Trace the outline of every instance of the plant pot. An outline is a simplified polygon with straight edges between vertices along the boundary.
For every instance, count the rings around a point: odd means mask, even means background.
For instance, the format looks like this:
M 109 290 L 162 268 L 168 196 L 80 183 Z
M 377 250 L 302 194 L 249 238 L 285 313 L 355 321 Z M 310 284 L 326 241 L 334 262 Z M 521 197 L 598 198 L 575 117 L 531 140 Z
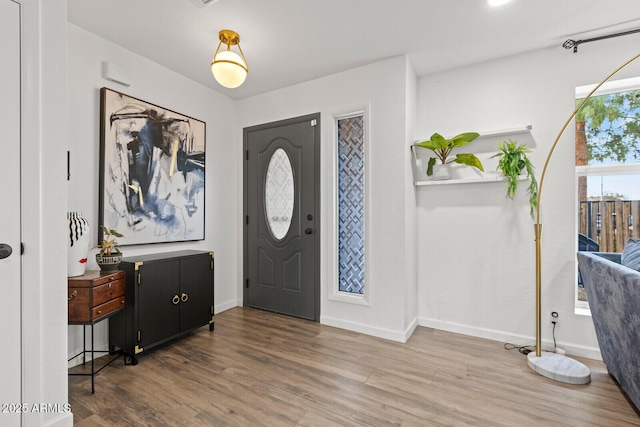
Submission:
M 431 179 L 434 180 L 447 180 L 451 178 L 451 166 L 448 164 L 435 164 L 437 165 L 433 165 L 433 174 L 431 175 Z
M 95 255 L 96 261 L 102 272 L 110 272 L 117 271 L 122 258 L 122 254 L 103 255 L 97 254 Z

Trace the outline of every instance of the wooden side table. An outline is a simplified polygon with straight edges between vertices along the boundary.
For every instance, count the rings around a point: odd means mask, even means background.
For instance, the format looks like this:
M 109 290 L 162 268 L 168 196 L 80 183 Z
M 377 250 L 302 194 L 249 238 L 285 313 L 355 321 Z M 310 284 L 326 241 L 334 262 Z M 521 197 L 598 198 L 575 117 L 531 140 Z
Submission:
M 86 362 L 86 354 L 91 352 L 91 373 L 72 373 L 68 375 L 91 376 L 92 395 L 95 392 L 94 380 L 95 375 L 118 358 L 119 354 L 97 370 L 94 363 L 95 353 L 108 353 L 108 351 L 94 350 L 94 325 L 124 309 L 126 304 L 125 291 L 125 278 L 124 271 L 118 271 L 111 273 L 103 274 L 99 271 L 87 271 L 83 276 L 68 277 L 68 325 L 83 325 L 83 351 L 67 360 L 70 361 L 82 355 L 83 359 L 83 366 Z M 86 343 L 86 326 L 91 326 L 91 346 L 88 350 Z

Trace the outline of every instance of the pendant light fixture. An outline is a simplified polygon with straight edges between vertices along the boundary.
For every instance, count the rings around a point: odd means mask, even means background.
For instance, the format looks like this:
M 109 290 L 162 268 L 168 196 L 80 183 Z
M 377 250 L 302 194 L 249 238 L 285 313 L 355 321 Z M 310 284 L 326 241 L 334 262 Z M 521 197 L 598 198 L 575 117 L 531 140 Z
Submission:
M 219 43 L 212 62 L 211 63 L 211 70 L 215 79 L 223 86 L 229 88 L 236 88 L 243 84 L 248 73 L 248 69 L 245 57 L 240 46 L 240 36 L 235 32 L 231 30 L 221 30 L 219 33 Z M 237 45 L 240 54 L 231 51 L 231 46 Z M 226 45 L 226 50 L 219 50 L 223 43 Z

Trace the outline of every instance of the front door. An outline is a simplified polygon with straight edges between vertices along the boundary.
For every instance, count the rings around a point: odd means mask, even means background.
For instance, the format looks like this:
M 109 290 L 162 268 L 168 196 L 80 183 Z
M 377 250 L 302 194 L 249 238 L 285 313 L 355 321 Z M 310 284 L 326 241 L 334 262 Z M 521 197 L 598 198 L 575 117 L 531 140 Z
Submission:
M 20 176 L 20 120 L 20 86 L 20 5 L 10 0 L 0 0 L 0 54 L 3 64 L 0 68 L 0 129 L 2 129 L 2 166 L 0 170 L 0 254 L 0 321 L 4 346 L 0 352 L 0 401 L 3 405 L 3 410 L 0 414 L 0 425 L 19 425 L 21 408 L 19 405 L 21 401 L 21 256 L 20 245 L 21 241 Z
M 244 171 L 244 211 L 245 217 L 244 238 L 245 306 L 253 307 L 312 320 L 319 321 L 319 162 L 320 114 L 315 114 L 257 126 L 244 129 L 245 166 Z

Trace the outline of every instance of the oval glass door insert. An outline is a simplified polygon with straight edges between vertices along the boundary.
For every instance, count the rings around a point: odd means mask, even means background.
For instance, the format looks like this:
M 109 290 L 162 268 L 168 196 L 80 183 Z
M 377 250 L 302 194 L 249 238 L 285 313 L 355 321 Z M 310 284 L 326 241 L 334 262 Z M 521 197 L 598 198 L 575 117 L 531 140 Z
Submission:
M 282 148 L 278 148 L 273 154 L 269 162 L 266 175 L 265 186 L 265 207 L 268 225 L 273 237 L 277 240 L 281 240 L 286 236 L 291 224 L 294 205 L 294 180 L 292 166 L 289 158 L 287 154 Z

